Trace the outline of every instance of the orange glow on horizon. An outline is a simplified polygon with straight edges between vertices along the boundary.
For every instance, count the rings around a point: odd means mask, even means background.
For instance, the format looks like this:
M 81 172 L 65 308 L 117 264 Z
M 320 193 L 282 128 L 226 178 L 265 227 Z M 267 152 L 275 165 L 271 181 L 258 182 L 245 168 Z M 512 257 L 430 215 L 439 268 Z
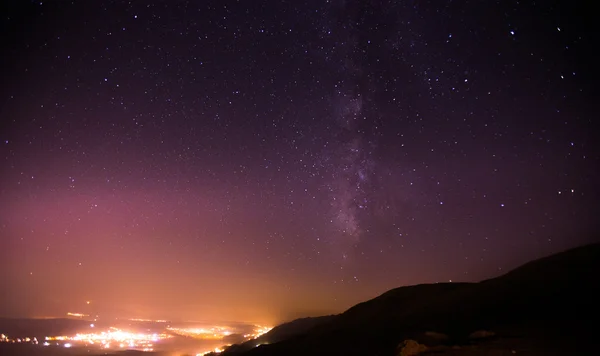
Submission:
M 78 313 L 67 312 L 67 316 L 79 317 L 80 318 L 89 316 L 88 314 Z

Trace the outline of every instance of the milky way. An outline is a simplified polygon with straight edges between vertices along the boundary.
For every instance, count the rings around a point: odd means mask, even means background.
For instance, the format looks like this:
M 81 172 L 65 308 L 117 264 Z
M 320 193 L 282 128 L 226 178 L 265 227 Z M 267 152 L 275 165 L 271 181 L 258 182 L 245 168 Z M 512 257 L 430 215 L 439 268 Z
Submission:
M 342 234 L 349 238 L 350 245 L 356 243 L 363 231 L 361 224 L 361 211 L 368 209 L 371 197 L 369 183 L 375 164 L 373 157 L 374 142 L 369 140 L 367 129 L 373 127 L 374 119 L 363 112 L 363 106 L 369 104 L 368 89 L 363 87 L 365 79 L 365 68 L 359 57 L 365 46 L 361 45 L 360 30 L 357 26 L 356 15 L 351 7 L 347 8 L 345 4 L 338 4 L 326 9 L 323 16 L 327 21 L 322 30 L 323 45 L 332 49 L 327 55 L 326 61 L 331 63 L 332 70 L 338 78 L 334 87 L 331 106 L 333 119 L 335 124 L 332 139 L 334 146 L 332 154 L 333 164 L 332 181 L 327 185 L 331 193 L 333 222 Z

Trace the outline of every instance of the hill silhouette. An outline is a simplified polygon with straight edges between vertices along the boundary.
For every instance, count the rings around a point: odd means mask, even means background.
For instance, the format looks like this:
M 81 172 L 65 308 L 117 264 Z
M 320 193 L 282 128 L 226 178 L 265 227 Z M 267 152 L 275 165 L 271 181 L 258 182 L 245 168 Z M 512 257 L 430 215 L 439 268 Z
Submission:
M 427 345 L 445 344 L 454 346 L 429 350 L 435 354 L 446 355 L 514 354 L 537 355 L 580 354 L 591 347 L 594 336 L 590 326 L 596 323 L 600 298 L 600 243 L 577 248 L 528 263 L 502 276 L 477 283 L 450 283 L 428 284 L 396 288 L 368 301 L 356 305 L 336 316 L 298 320 L 281 326 L 262 336 L 260 341 L 255 340 L 228 348 L 222 355 L 396 355 L 398 346 L 403 340 L 412 339 Z M 468 336 L 476 330 L 490 330 L 496 336 L 476 343 Z M 288 328 L 294 332 L 281 332 Z M 293 328 L 294 324 L 306 327 Z M 443 334 L 443 338 L 434 336 Z
M 236 354 L 248 351 L 260 345 L 264 345 L 279 342 L 304 333 L 316 326 L 331 320 L 336 316 L 334 315 L 328 315 L 330 316 L 310 317 L 297 319 L 277 326 L 268 332 L 255 339 L 250 340 L 241 344 L 233 345 L 227 349 L 229 353 L 236 353 Z

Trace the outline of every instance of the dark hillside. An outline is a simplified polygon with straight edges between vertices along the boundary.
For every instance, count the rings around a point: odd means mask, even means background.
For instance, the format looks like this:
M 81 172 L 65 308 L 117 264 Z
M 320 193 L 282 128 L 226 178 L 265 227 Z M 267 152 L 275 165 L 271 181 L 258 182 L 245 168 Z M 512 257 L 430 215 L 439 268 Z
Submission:
M 371 300 L 358 304 L 352 308 L 282 342 L 253 348 L 243 355 L 328 355 L 333 354 L 356 355 L 393 355 L 398 344 L 407 338 L 422 339 L 425 332 L 432 331 L 443 333 L 449 336 L 448 344 L 465 345 L 471 332 L 484 329 L 494 331 L 501 337 L 511 342 L 526 344 L 532 350 L 544 348 L 544 343 L 552 342 L 552 350 L 573 352 L 577 348 L 585 349 L 591 342 L 591 330 L 587 326 L 596 321 L 600 288 L 600 245 L 596 244 L 574 249 L 528 263 L 500 277 L 477 283 L 447 283 L 411 286 L 393 289 Z

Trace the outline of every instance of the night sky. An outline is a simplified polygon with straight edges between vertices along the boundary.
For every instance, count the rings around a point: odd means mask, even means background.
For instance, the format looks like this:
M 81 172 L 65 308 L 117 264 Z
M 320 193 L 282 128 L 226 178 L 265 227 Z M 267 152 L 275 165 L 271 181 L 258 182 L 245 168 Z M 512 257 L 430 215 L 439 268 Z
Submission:
M 300 316 L 334 313 L 395 287 L 421 283 L 479 280 L 496 276 L 532 259 L 593 241 L 598 228 L 600 159 L 593 123 L 597 120 L 598 76 L 592 9 L 575 1 L 306 1 L 8 1 L 2 5 L 0 113 L 0 266 L 2 273 L 0 316 L 38 317 L 80 312 L 108 316 L 194 320 L 235 320 L 273 323 Z

